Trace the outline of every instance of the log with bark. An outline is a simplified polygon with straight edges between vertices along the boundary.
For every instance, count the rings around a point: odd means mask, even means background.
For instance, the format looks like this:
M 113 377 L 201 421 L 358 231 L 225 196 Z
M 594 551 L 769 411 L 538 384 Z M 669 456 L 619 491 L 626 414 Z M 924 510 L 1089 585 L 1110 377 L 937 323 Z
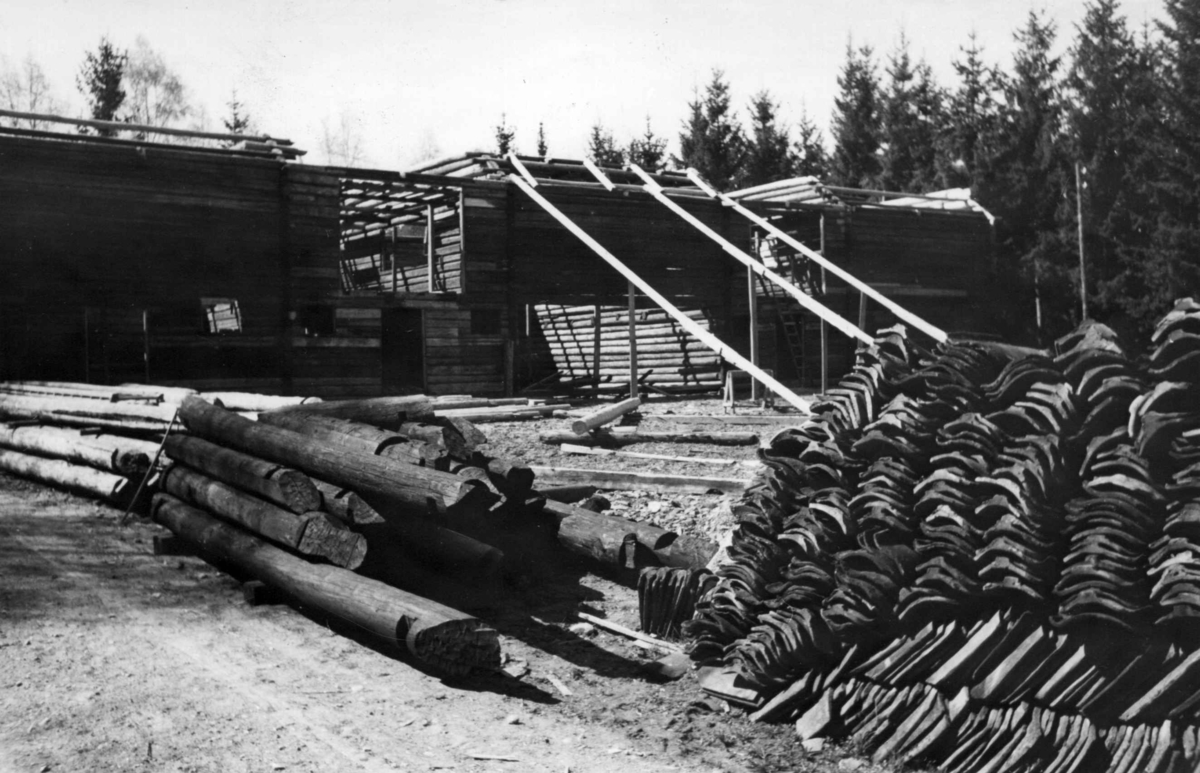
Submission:
M 611 422 L 637 409 L 641 404 L 641 398 L 633 397 L 608 406 L 597 409 L 572 422 L 571 431 L 578 435 L 582 435 Z
M 706 432 L 656 431 L 637 428 L 615 428 L 610 430 L 601 430 L 588 435 L 581 436 L 570 432 L 554 431 L 541 433 L 539 437 L 543 443 L 551 444 L 572 443 L 585 445 L 618 446 L 646 442 L 671 443 L 694 443 L 716 445 L 753 445 L 758 443 L 758 435 L 754 433 L 724 431 Z
M 574 553 L 592 558 L 602 563 L 627 568 L 640 568 L 659 565 L 695 569 L 704 568 L 716 551 L 716 545 L 706 540 L 679 535 L 656 526 L 596 512 L 547 499 L 544 510 L 559 522 L 558 540 L 563 546 Z M 630 535 L 637 544 L 636 552 L 629 539 Z
M 286 508 L 294 513 L 304 513 L 321 508 L 321 495 L 310 478 L 299 471 L 220 446 L 200 438 L 171 434 L 166 439 L 163 447 L 168 457 L 224 482 Z
M 567 404 L 546 404 L 544 405 L 523 407 L 513 406 L 443 409 L 439 408 L 434 411 L 434 417 L 441 419 L 465 419 L 474 423 L 520 421 L 541 418 L 569 409 L 571 406 Z
M 723 466 L 743 466 L 755 468 L 761 467 L 762 463 L 757 460 L 741 460 L 726 458 L 692 457 L 642 453 L 610 449 L 590 447 L 564 443 L 559 448 L 561 453 L 598 456 L 616 456 L 629 458 L 704 464 Z
M 421 441 L 415 441 L 404 435 L 359 422 L 330 416 L 308 414 L 302 411 L 278 411 L 259 413 L 259 422 L 298 433 L 320 441 L 330 446 L 396 459 L 407 463 L 431 466 L 446 455 L 444 451 Z
M 135 489 L 125 477 L 59 459 L 48 459 L 0 448 L 0 470 L 99 499 L 121 507 L 128 505 Z
M 197 435 L 227 446 L 299 469 L 323 480 L 402 506 L 408 515 L 430 511 L 470 515 L 486 512 L 495 498 L 482 484 L 446 473 L 356 451 L 329 447 L 319 441 L 291 431 L 247 420 L 197 398 L 188 398 L 181 406 L 180 415 L 188 429 Z M 369 498 L 374 507 L 379 504 Z
M 201 507 L 254 533 L 306 556 L 320 557 L 336 565 L 351 569 L 361 567 L 367 551 L 367 544 L 363 536 L 351 531 L 322 512 L 316 511 L 298 515 L 188 468 L 176 464 L 163 475 L 161 487 L 170 494 Z
M 441 672 L 459 677 L 475 669 L 493 670 L 500 666 L 500 648 L 497 632 L 471 616 L 385 584 L 330 565 L 313 564 L 273 546 L 167 494 L 157 494 L 152 505 L 154 519 L 180 537 L 196 544 L 204 551 L 236 567 L 262 582 L 281 590 L 301 604 L 386 641 Z
M 148 441 L 108 434 L 100 435 L 83 435 L 77 430 L 41 425 L 17 425 L 0 423 L 0 447 L 40 456 L 61 459 L 78 464 L 83 464 L 121 475 L 142 475 L 149 471 L 151 460 L 158 448 Z
M 468 439 L 459 428 L 449 424 L 436 424 L 412 422 L 404 422 L 399 425 L 397 433 L 411 440 L 420 442 L 432 447 L 443 449 L 445 454 L 461 459 L 470 458 L 480 444 Z

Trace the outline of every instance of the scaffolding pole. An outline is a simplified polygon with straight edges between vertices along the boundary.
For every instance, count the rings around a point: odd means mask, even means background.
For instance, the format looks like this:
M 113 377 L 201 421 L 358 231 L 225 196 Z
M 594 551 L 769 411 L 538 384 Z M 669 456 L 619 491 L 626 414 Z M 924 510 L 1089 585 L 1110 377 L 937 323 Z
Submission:
M 945 342 L 948 336 L 944 331 L 903 308 L 851 274 L 842 269 L 822 255 L 812 250 L 764 218 L 749 210 L 725 194 L 719 193 L 706 183 L 695 169 L 689 169 L 687 173 L 690 179 L 709 195 L 734 210 L 833 274 L 868 297 L 876 301 L 893 313 L 896 317 L 928 335 L 939 343 Z
M 809 412 L 808 403 L 795 393 L 766 373 L 682 312 L 569 218 L 518 176 L 509 174 L 508 179 L 525 193 L 552 217 L 581 241 L 674 319 L 689 333 L 722 357 L 756 379 L 792 406 L 805 413 Z

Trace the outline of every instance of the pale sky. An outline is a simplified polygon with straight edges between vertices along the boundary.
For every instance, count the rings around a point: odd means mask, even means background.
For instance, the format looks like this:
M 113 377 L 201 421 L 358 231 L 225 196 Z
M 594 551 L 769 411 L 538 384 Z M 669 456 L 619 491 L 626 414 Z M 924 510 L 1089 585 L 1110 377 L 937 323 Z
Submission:
M 207 110 L 211 129 L 218 130 L 233 88 L 263 131 L 295 141 L 319 164 L 322 120 L 335 125 L 343 112 L 359 127 L 367 156 L 363 166 L 402 169 L 431 141 L 444 155 L 494 147 L 493 130 L 503 111 L 517 130 L 518 148 L 533 153 L 538 123 L 543 121 L 552 155 L 582 156 L 591 124 L 602 121 L 622 144 L 643 128 L 645 119 L 677 149 L 677 135 L 694 90 L 708 81 L 713 67 L 724 69 L 742 118 L 752 93 L 767 88 L 782 105 L 782 118 L 793 123 L 803 107 L 826 128 L 847 40 L 872 45 L 880 56 L 892 50 L 903 29 L 915 58 L 925 57 L 943 85 L 953 83 L 951 62 L 974 29 L 989 61 L 1011 63 L 1013 33 L 1035 7 L 1057 22 L 1063 50 L 1084 12 L 1084 2 L 987 0 L 541 0 L 201 0 L 0 0 L 0 53 L 13 65 L 30 55 L 40 62 L 69 115 L 83 115 L 84 103 L 74 84 L 83 55 L 106 33 L 117 47 L 132 48 L 138 35 L 144 35 Z M 1162 15 L 1161 0 L 1125 0 L 1121 7 L 1133 27 Z

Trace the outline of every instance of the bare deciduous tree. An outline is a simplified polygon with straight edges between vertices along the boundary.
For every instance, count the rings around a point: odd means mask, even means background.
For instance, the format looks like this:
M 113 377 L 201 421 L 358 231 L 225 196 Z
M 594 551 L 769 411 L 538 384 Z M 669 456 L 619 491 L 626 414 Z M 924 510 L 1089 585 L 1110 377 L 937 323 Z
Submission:
M 331 126 L 328 117 L 322 121 L 321 147 L 327 165 L 351 167 L 361 164 L 366 157 L 359 128 L 359 119 L 343 109 L 338 116 L 336 126 Z
M 177 74 L 169 68 L 161 55 L 152 49 L 144 37 L 138 36 L 134 50 L 130 54 L 124 77 L 128 96 L 125 103 L 126 117 L 130 122 L 154 126 L 168 126 L 188 116 L 191 111 L 185 87 Z
M 49 82 L 41 66 L 30 54 L 16 67 L 10 66 L 6 60 L 0 60 L 0 103 L 5 109 L 22 112 L 46 114 L 55 114 L 63 112 L 63 106 L 53 95 Z M 46 122 L 34 119 L 24 119 L 8 118 L 5 124 L 15 127 L 21 126 L 33 129 L 46 129 L 51 125 Z

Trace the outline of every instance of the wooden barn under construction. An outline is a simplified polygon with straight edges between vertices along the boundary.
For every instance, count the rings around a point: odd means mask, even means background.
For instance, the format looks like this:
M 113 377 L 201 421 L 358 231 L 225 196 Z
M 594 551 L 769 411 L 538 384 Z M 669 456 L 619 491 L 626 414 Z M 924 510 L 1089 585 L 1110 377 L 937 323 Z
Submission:
M 838 189 L 804 178 L 718 198 L 684 173 L 599 169 L 585 162 L 472 153 L 402 172 L 315 166 L 287 141 L 164 130 L 131 139 L 115 136 L 0 128 L 0 268 L 0 379 L 148 382 L 333 398 L 403 393 L 500 395 L 542 388 L 628 389 L 632 374 L 642 387 L 666 392 L 714 390 L 741 357 L 792 386 L 816 387 L 848 368 L 856 342 L 735 259 L 734 252 L 749 256 L 858 328 L 870 331 L 897 321 L 892 312 L 814 262 L 808 251 L 824 256 L 944 331 L 987 333 L 986 285 L 992 269 L 992 218 L 969 199 Z M 590 236 L 680 314 L 674 317 L 572 231 Z M 721 355 L 684 328 L 695 327 L 728 345 Z

